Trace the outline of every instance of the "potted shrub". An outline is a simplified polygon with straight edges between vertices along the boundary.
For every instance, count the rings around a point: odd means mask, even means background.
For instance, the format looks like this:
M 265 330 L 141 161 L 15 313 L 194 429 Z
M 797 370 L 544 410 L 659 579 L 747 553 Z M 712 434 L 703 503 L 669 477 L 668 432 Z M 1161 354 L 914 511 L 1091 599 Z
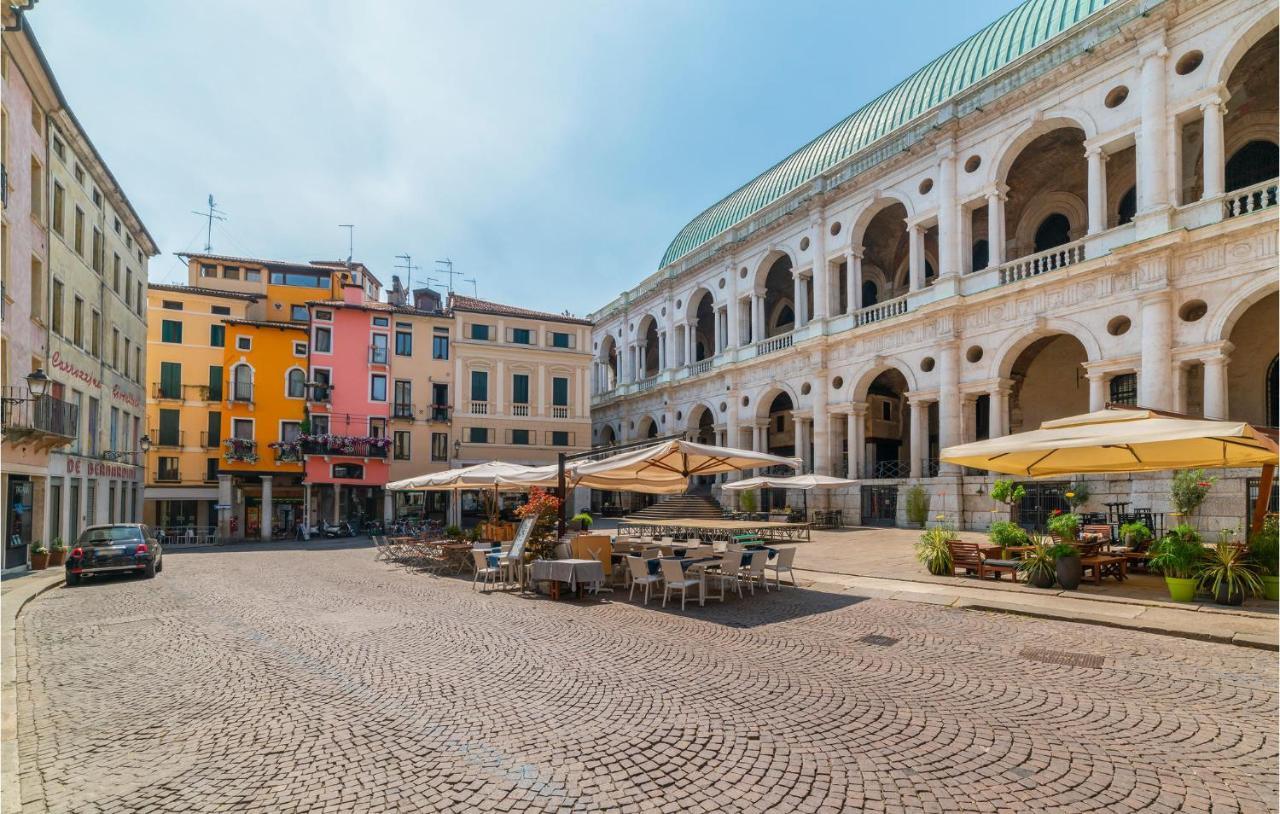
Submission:
M 463 534 L 461 527 L 456 524 L 450 524 L 444 528 L 444 532 L 445 537 L 451 540 L 462 540 Z
M 1009 520 L 1016 520 L 1015 516 L 1017 507 L 1025 496 L 1025 488 L 1011 480 L 996 480 L 992 486 L 990 495 L 993 500 L 1006 506 Z
M 1050 540 L 1040 537 L 1030 541 L 1031 548 L 1022 555 L 1019 568 L 1024 574 L 1028 582 L 1037 587 L 1047 589 L 1054 585 L 1056 578 L 1056 563 L 1051 550 Z
M 758 499 L 756 490 L 748 490 L 741 493 L 739 504 L 741 510 L 749 514 L 757 512 L 758 506 Z
M 581 532 L 588 532 L 593 522 L 593 517 L 587 512 L 583 511 L 574 515 L 571 521 L 578 524 Z
M 1152 547 L 1153 556 L 1149 559 L 1149 566 L 1160 571 L 1164 576 L 1172 600 L 1176 602 L 1193 602 L 1198 581 L 1199 571 L 1204 555 L 1204 550 L 1198 533 L 1188 525 L 1183 524 L 1174 528 Z
M 525 561 L 554 558 L 555 548 L 558 538 L 557 533 L 560 499 L 540 488 L 535 487 L 530 490 L 529 500 L 515 511 L 520 520 L 532 517 L 536 519 L 529 537 L 525 551 Z
M 931 574 L 941 576 L 953 574 L 953 563 L 950 550 L 947 543 L 955 538 L 953 530 L 945 525 L 939 525 L 923 531 L 920 540 L 915 547 L 916 557 L 926 568 Z
M 34 540 L 29 547 L 30 561 L 32 570 L 42 570 L 48 567 L 49 561 L 49 552 L 41 540 Z
M 1224 539 L 1214 546 L 1202 563 L 1199 575 L 1200 582 L 1213 596 L 1216 604 L 1238 606 L 1242 604 L 1247 594 L 1257 595 L 1263 587 L 1257 572 L 1257 566 L 1248 558 L 1246 549 Z
M 1064 495 L 1072 509 L 1073 513 L 1086 503 L 1090 496 L 1090 490 L 1087 482 L 1083 481 L 1077 481 L 1070 484 Z
M 1053 559 L 1056 580 L 1065 590 L 1077 590 L 1082 579 L 1082 566 L 1080 552 L 1074 543 L 1066 540 L 1048 545 L 1047 554 Z
M 67 552 L 67 548 L 61 537 L 57 537 L 53 542 L 50 548 L 49 563 L 49 567 L 59 567 L 64 565 Z
M 1152 532 L 1145 523 L 1133 521 L 1121 525 L 1118 530 L 1118 536 L 1124 545 L 1136 551 L 1142 551 L 1152 537 Z
M 1206 477 L 1202 469 L 1176 471 L 1172 480 L 1171 491 L 1171 502 L 1174 508 L 1174 513 L 1183 517 L 1189 518 L 1196 513 L 1206 498 L 1209 490 L 1216 481 L 1216 477 Z
M 928 494 L 921 485 L 913 485 L 906 490 L 905 503 L 905 509 L 907 521 L 913 527 L 922 528 L 927 518 L 930 503 Z
M 1263 597 L 1269 600 L 1280 600 L 1280 526 L 1275 515 L 1268 515 L 1265 519 L 1262 529 L 1250 539 L 1249 546 L 1251 557 L 1258 567 Z
M 1059 510 L 1054 510 L 1047 523 L 1049 533 L 1064 542 L 1076 542 L 1081 519 L 1079 515 L 1074 513 L 1064 513 Z
M 1011 521 L 1002 520 L 991 523 L 988 532 L 989 541 L 994 545 L 1000 546 L 1003 557 L 1007 556 L 1007 549 L 1012 546 L 1026 545 L 1029 538 L 1023 529 Z

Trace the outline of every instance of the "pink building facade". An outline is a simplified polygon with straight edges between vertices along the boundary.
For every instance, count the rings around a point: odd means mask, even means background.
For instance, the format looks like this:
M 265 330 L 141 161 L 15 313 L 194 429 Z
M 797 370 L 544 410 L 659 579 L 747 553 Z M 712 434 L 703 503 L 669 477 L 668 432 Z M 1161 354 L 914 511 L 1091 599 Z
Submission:
M 301 447 L 305 458 L 305 504 L 310 514 L 309 526 L 327 522 L 362 522 L 390 518 L 391 502 L 383 486 L 389 479 L 389 423 L 392 381 L 390 371 L 391 312 L 389 306 L 367 298 L 360 275 L 368 271 L 351 270 L 352 279 L 343 286 L 343 299 L 310 302 L 311 336 L 309 354 L 308 424 Z

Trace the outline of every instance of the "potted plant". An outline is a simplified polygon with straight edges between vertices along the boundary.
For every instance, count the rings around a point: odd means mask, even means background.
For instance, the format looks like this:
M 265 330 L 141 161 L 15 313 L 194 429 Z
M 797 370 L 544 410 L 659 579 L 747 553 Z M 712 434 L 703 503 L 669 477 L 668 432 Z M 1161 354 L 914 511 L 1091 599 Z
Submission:
M 67 548 L 61 537 L 56 537 L 50 547 L 49 560 L 49 567 L 59 567 L 64 565 L 67 552 Z
M 578 524 L 581 531 L 585 532 L 589 530 L 593 522 L 592 516 L 587 512 L 583 511 L 574 515 L 571 521 Z
M 1174 508 L 1174 513 L 1183 517 L 1189 518 L 1195 514 L 1203 503 L 1216 478 L 1205 476 L 1203 470 L 1196 469 L 1192 470 L 1182 470 L 1175 472 L 1171 487 L 1171 502 Z
M 1263 597 L 1272 601 L 1280 599 L 1280 524 L 1278 524 L 1276 515 L 1268 515 L 1264 520 L 1262 529 L 1249 540 L 1250 555 L 1259 568 Z
M 1188 525 L 1182 524 L 1171 530 L 1152 547 L 1153 554 L 1148 563 L 1151 568 L 1158 569 L 1164 576 L 1172 600 L 1176 602 L 1188 602 L 1193 601 L 1198 581 L 1199 570 L 1204 556 L 1204 550 L 1198 533 Z
M 954 530 L 944 525 L 939 525 L 922 531 L 920 540 L 915 547 L 915 553 L 918 560 L 925 565 L 930 574 L 941 576 L 953 574 L 953 562 L 950 550 L 947 543 L 955 539 Z
M 1080 515 L 1073 513 L 1064 513 L 1059 509 L 1055 509 L 1048 520 L 1047 525 L 1049 533 L 1062 541 L 1075 543 L 1078 539 L 1078 532 L 1081 521 Z
M 49 561 L 49 552 L 41 540 L 34 540 L 29 547 L 31 570 L 42 570 L 48 567 Z
M 1064 540 L 1048 546 L 1047 553 L 1053 560 L 1056 580 L 1065 590 L 1077 590 L 1082 579 L 1082 567 L 1080 551 L 1073 542 Z
M 739 504 L 742 511 L 749 514 L 757 512 L 758 507 L 758 499 L 756 490 L 748 490 L 741 493 Z
M 461 527 L 456 524 L 450 524 L 444 528 L 443 532 L 446 538 L 453 540 L 462 540 L 463 534 Z
M 1133 521 L 1119 525 L 1118 536 L 1125 545 L 1135 551 L 1141 551 L 1151 539 L 1152 533 L 1146 524 L 1138 521 Z
M 1064 495 L 1072 509 L 1074 513 L 1090 498 L 1090 490 L 1087 482 L 1083 481 L 1077 481 L 1070 484 Z
M 905 505 L 905 510 L 908 523 L 917 528 L 923 527 L 927 518 L 930 503 L 928 494 L 923 487 L 917 484 L 910 487 L 906 490 Z
M 553 558 L 558 537 L 557 533 L 560 499 L 542 489 L 535 487 L 531 489 L 528 501 L 516 510 L 517 516 L 523 520 L 530 517 L 537 518 L 529 537 L 525 551 L 526 560 Z
M 1256 595 L 1263 587 L 1257 572 L 1257 565 L 1250 561 L 1244 548 L 1225 539 L 1215 545 L 1208 554 L 1200 568 L 1199 577 L 1201 585 L 1208 589 L 1217 604 L 1237 607 L 1242 604 L 1247 593 Z
M 1056 578 L 1056 562 L 1051 550 L 1051 542 L 1048 538 L 1038 537 L 1030 542 L 1031 548 L 1023 554 L 1019 567 L 1031 584 L 1040 588 L 1050 588 L 1054 585 Z
M 1025 487 L 1010 480 L 996 480 L 992 486 L 990 495 L 993 500 L 1006 506 L 1009 521 L 1015 520 L 1016 508 L 1025 496 Z
M 1027 545 L 1028 537 L 1025 531 L 1012 521 L 1002 520 L 993 522 L 988 529 L 988 538 L 992 544 L 1000 546 L 1002 558 L 1007 555 L 1006 549 L 1012 546 Z

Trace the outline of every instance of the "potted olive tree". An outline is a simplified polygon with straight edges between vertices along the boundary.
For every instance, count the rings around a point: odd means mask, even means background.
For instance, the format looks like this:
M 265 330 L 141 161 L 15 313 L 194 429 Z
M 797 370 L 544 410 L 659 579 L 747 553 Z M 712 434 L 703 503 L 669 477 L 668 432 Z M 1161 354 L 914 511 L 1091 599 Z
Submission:
M 1016 521 L 1017 506 L 1025 496 L 1025 488 L 1011 480 L 996 480 L 992 486 L 990 495 L 993 500 L 1006 506 L 1007 516 L 1010 521 Z
M 1262 529 L 1249 540 L 1249 550 L 1253 560 L 1258 566 L 1263 598 L 1274 601 L 1280 599 L 1280 533 L 1276 515 L 1268 515 L 1265 519 Z
M 1149 566 L 1160 571 L 1164 576 L 1172 602 L 1191 602 L 1194 598 L 1204 553 L 1199 534 L 1190 525 L 1182 524 L 1169 531 L 1166 536 L 1152 546 L 1152 556 L 1149 560 Z

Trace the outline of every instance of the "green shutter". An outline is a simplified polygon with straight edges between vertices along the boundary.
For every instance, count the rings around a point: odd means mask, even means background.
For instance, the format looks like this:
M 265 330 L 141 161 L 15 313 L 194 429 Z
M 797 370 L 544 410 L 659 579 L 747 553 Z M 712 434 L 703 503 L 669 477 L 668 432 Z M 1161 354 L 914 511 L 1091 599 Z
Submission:
M 162 320 L 162 341 L 168 343 L 182 343 L 182 322 L 173 320 Z
M 567 378 L 557 377 L 553 379 L 553 406 L 568 406 L 568 386 L 569 382 Z
M 181 364 L 172 362 L 161 362 L 160 381 L 161 396 L 165 398 L 181 398 Z
M 209 378 L 208 382 L 209 392 L 209 400 L 214 401 L 220 401 L 222 398 L 223 388 L 222 384 L 223 380 L 223 367 L 219 365 L 209 366 Z
M 487 372 L 483 371 L 472 371 L 471 378 L 471 400 L 479 402 L 488 401 L 487 382 Z
M 210 328 L 210 344 L 214 347 L 225 347 L 225 325 L 212 325 Z
M 180 434 L 179 430 L 180 410 L 162 409 L 159 412 L 159 445 L 169 447 L 179 446 Z
M 515 374 L 513 377 L 513 392 L 512 401 L 516 404 L 529 404 L 529 378 L 527 374 Z
M 210 411 L 207 415 L 207 433 L 206 446 L 210 448 L 216 447 L 221 444 L 221 415 L 220 411 Z

